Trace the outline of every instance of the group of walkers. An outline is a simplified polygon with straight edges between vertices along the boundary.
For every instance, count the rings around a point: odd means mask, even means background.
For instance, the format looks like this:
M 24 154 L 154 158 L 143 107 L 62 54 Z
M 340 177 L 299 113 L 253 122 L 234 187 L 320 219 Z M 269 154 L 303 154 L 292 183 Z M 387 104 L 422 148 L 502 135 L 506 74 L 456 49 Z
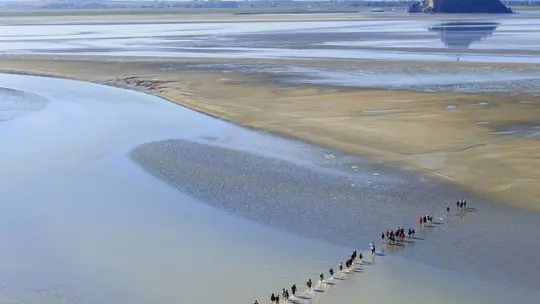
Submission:
M 416 233 L 415 229 L 409 228 L 405 232 L 405 228 L 400 226 L 401 227 L 397 227 L 395 231 L 391 229 L 381 233 L 381 242 L 383 243 L 390 244 L 394 244 L 396 243 L 396 239 L 399 240 L 403 241 L 407 235 L 408 238 L 414 237 L 415 233 Z
M 284 301 L 288 302 L 290 296 L 289 291 L 288 289 L 283 288 L 281 295 Z M 271 295 L 271 302 L 274 303 L 279 304 L 280 302 L 280 296 L 279 294 L 275 295 L 273 292 Z M 293 285 L 291 288 L 293 296 L 295 296 L 296 292 L 296 285 Z M 258 302 L 256 300 L 254 304 L 258 304 Z
M 348 272 L 355 263 L 362 264 L 364 258 L 362 252 L 358 253 L 355 249 L 351 255 L 345 262 L 345 264 L 342 262 L 338 263 L 339 273 Z M 297 288 L 295 283 L 290 288 L 291 292 L 289 295 L 289 289 L 282 288 L 281 298 L 279 294 L 272 293 L 270 297 L 271 303 L 275 304 L 279 304 L 281 299 L 289 303 L 290 296 L 292 293 L 292 297 L 296 297 Z M 311 293 L 313 290 L 313 283 L 310 278 L 306 283 L 307 288 L 306 293 Z M 326 283 L 324 273 L 320 273 L 319 278 L 319 286 Z M 375 255 L 376 249 L 374 242 L 370 242 L 369 247 L 372 255 Z M 332 266 L 328 271 L 330 279 L 334 279 L 335 272 Z M 254 304 L 259 304 L 259 302 L 255 300 Z
M 427 225 L 425 224 L 430 223 L 430 225 L 433 221 L 433 216 L 431 214 L 427 214 L 423 216 L 420 216 L 418 219 L 418 223 L 419 221 L 420 226 Z M 448 208 L 447 211 L 448 213 Z
M 458 211 L 465 210 L 467 202 L 465 199 L 461 199 L 456 202 L 457 209 Z
M 393 245 L 397 241 L 404 241 L 405 237 L 414 238 L 416 232 L 414 228 L 408 228 L 407 230 L 402 226 L 398 226 L 395 230 L 389 229 L 381 233 L 381 243 Z M 339 273 L 348 272 L 355 263 L 363 264 L 363 253 L 355 250 L 345 262 L 345 268 L 343 262 L 338 263 Z M 282 298 L 285 302 L 289 302 L 290 296 L 292 293 L 292 297 L 296 297 L 297 287 L 295 283 L 290 287 L 291 292 L 289 295 L 289 289 L 282 288 L 281 295 L 272 293 L 270 297 L 271 303 L 275 304 L 279 304 Z M 433 223 L 433 214 L 427 214 L 419 217 L 418 220 L 420 227 Z M 461 199 L 456 202 L 458 212 L 466 209 L 466 199 Z M 310 278 L 306 283 L 307 288 L 306 293 L 311 293 L 313 290 L 313 283 Z M 374 242 L 371 242 L 368 246 L 373 257 L 376 253 L 376 247 Z M 328 271 L 330 279 L 334 279 L 335 271 L 331 266 Z M 319 279 L 319 286 L 325 283 L 324 274 L 320 272 Z M 446 206 L 445 210 L 449 216 L 450 210 L 449 206 Z M 259 304 L 259 302 L 255 300 L 254 304 Z

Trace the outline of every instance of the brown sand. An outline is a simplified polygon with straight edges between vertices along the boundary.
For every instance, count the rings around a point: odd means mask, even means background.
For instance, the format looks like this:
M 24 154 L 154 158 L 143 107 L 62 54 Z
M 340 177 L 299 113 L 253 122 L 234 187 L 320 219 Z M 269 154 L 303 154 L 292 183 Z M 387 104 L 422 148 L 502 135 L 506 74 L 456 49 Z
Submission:
M 201 71 L 183 71 L 163 70 L 163 63 L 127 62 L 56 61 L 43 59 L 27 60 L 5 59 L 0 62 L 2 71 L 49 75 L 129 87 L 162 96 L 179 104 L 247 126 L 270 131 L 350 153 L 369 157 L 378 162 L 387 163 L 452 181 L 501 202 L 540 211 L 540 139 L 526 139 L 508 135 L 493 135 L 487 134 L 500 126 L 516 124 L 540 124 L 540 97 L 527 94 L 470 94 L 367 90 L 331 90 L 316 86 L 288 86 L 271 84 L 263 77 L 213 73 Z M 478 106 L 476 102 L 490 102 L 494 107 Z M 476 125 L 479 121 L 490 121 L 492 124 Z M 446 109 L 449 104 L 457 105 L 457 109 Z M 381 114 L 380 110 L 398 110 Z M 529 101 L 525 105 L 519 101 Z

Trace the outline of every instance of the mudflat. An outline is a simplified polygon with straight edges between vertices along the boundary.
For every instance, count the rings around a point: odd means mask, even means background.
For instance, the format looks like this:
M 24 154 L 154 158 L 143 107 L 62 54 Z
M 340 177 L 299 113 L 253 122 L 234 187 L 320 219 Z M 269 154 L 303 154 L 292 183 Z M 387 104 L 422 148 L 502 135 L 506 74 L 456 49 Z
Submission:
M 540 193 L 540 162 L 540 120 L 540 96 L 534 93 L 501 92 L 487 93 L 419 92 L 414 91 L 343 88 L 326 85 L 295 85 L 278 81 L 266 75 L 227 73 L 218 70 L 191 68 L 198 63 L 219 62 L 219 60 L 184 60 L 153 62 L 132 60 L 123 62 L 105 62 L 98 60 L 56 60 L 44 58 L 5 59 L 0 62 L 2 72 L 17 72 L 71 78 L 132 88 L 161 96 L 181 105 L 246 126 L 273 132 L 356 155 L 366 156 L 377 162 L 394 165 L 448 180 L 500 202 L 540 211 L 537 198 Z M 333 64 L 325 60 L 324 65 Z M 174 64 L 179 68 L 168 68 Z M 468 63 L 453 63 L 463 65 Z

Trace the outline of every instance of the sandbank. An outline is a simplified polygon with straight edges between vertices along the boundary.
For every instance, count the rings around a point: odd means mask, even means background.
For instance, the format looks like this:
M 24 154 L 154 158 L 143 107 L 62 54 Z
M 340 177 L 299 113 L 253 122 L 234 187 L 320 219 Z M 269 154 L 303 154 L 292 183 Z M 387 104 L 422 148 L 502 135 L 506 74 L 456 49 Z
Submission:
M 537 198 L 540 194 L 540 171 L 533 168 L 540 168 L 540 140 L 536 137 L 511 135 L 506 130 L 518 128 L 535 130 L 539 124 L 540 97 L 536 95 L 515 93 L 471 94 L 443 92 L 434 93 L 362 89 L 340 89 L 327 86 L 278 84 L 263 75 L 258 76 L 195 70 L 167 70 L 167 62 L 112 62 L 41 59 L 30 60 L 6 59 L 0 62 L 1 71 L 65 77 L 132 88 L 161 96 L 186 107 L 245 126 L 272 132 L 353 154 L 368 157 L 377 162 L 393 165 L 450 181 L 499 202 L 540 211 Z

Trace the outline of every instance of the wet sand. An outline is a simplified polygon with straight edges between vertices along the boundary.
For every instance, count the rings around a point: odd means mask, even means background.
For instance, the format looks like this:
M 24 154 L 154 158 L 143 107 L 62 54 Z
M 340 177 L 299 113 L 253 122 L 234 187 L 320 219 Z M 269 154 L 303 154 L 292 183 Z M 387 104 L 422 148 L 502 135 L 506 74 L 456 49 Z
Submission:
M 215 303 L 225 295 L 232 302 L 266 301 L 270 293 L 317 276 L 355 249 L 363 249 L 383 231 L 398 225 L 413 225 L 416 216 L 429 211 L 437 215 L 458 197 L 467 197 L 474 208 L 419 232 L 422 239 L 389 249 L 390 253 L 314 299 L 322 303 L 347 303 L 350 299 L 410 303 L 430 302 L 535 303 L 540 285 L 536 242 L 539 219 L 537 197 L 540 193 L 537 154 L 540 134 L 537 66 L 525 58 L 535 58 L 538 48 L 517 32 L 537 21 L 516 17 L 497 30 L 519 46 L 510 50 L 496 37 L 457 51 L 428 45 L 437 38 L 417 25 L 439 24 L 441 20 L 403 21 L 393 18 L 373 20 L 373 27 L 384 21 L 389 31 L 379 35 L 364 24 L 268 24 L 249 25 L 256 31 L 244 36 L 246 24 L 214 25 L 189 24 L 183 34 L 175 24 L 166 35 L 162 26 L 146 38 L 149 21 L 134 34 L 131 19 L 107 33 L 108 20 L 96 31 L 79 22 L 83 32 L 74 29 L 75 20 L 33 36 L 33 25 L 25 28 L 28 36 L 20 38 L 21 27 L 5 27 L 5 51 L 0 67 L 3 71 L 79 79 L 130 88 L 158 95 L 198 111 L 262 131 L 249 131 L 139 93 L 61 80 L 0 76 L 2 87 L 44 97 L 47 103 L 0 123 L 0 164 L 4 170 L 0 176 L 1 214 L 12 214 L 4 238 L 18 244 L 1 257 L 6 262 L 3 295 L 12 300 L 39 303 L 60 301 L 114 303 L 178 302 Z M 195 292 L 191 286 L 214 286 L 212 293 Z M 265 130 L 303 141 L 295 142 L 268 135 Z M 461 62 L 452 62 L 458 52 L 465 56 Z M 156 42 L 177 50 L 156 49 Z M 362 38 L 380 43 L 373 49 Z M 214 59 L 181 58 L 211 55 Z M 37 243 L 40 252 L 26 250 Z M 375 55 L 379 60 L 356 60 Z M 286 31 L 290 39 L 277 39 Z M 396 293 L 389 286 L 405 288 Z M 387 76 L 388 84 L 377 87 Z M 307 145 L 306 141 L 329 149 Z
M 160 302 L 214 303 L 225 296 L 232 302 L 264 301 L 270 293 L 296 282 L 302 291 L 303 281 L 334 265 L 353 249 L 363 249 L 379 227 L 410 223 L 408 217 L 430 208 L 441 208 L 440 201 L 422 199 L 424 187 L 443 196 L 453 197 L 465 194 L 451 187 L 345 155 L 333 154 L 319 148 L 244 129 L 185 109 L 151 96 L 113 88 L 64 80 L 6 75 L 0 75 L 1 87 L 41 96 L 49 101 L 47 107 L 28 115 L 0 123 L 0 166 L 0 211 L 4 216 L 2 234 L 6 247 L 2 251 L 2 299 L 27 303 L 137 303 Z M 521 240 L 518 234 L 484 235 L 483 229 L 493 229 L 502 219 L 516 224 L 515 230 L 539 231 L 537 215 L 498 207 L 470 196 L 478 212 L 450 221 L 420 237 L 426 238 L 393 256 L 377 257 L 374 265 L 364 266 L 364 272 L 353 275 L 315 299 L 323 303 L 342 303 L 344 297 L 370 297 L 406 303 L 421 302 L 416 292 L 389 293 L 382 285 L 371 285 L 377 282 L 398 283 L 405 274 L 419 277 L 411 287 L 430 286 L 423 295 L 429 298 L 442 297 L 441 304 L 473 299 L 477 302 L 496 303 L 512 298 L 526 304 L 537 298 L 533 278 L 522 284 L 536 270 L 536 243 Z M 489 254 L 497 265 L 502 260 L 508 267 L 484 269 L 488 261 L 482 252 L 468 250 L 475 232 L 482 234 L 477 248 L 520 248 L 520 260 L 503 250 L 494 250 Z M 365 182 L 360 188 L 367 196 L 358 201 L 353 187 L 349 189 L 349 178 Z M 137 167 L 129 158 L 130 153 L 145 168 L 153 174 L 169 181 L 170 187 Z M 345 195 L 343 203 L 329 204 L 321 199 L 331 193 Z M 216 205 L 218 197 L 231 198 L 237 208 Z M 406 190 L 410 208 L 393 200 L 393 195 L 403 195 Z M 439 270 L 438 254 L 457 275 Z M 463 292 L 456 294 L 450 289 L 430 294 L 449 282 Z M 444 253 L 449 246 L 462 249 L 464 254 L 454 257 Z M 324 209 L 340 218 L 325 222 L 320 214 Z M 245 179 L 246 192 L 226 187 Z M 262 223 L 254 215 L 265 210 L 273 216 Z M 279 201 L 271 201 L 278 184 L 283 188 Z M 244 204 L 251 192 L 259 198 Z M 214 183 L 213 192 L 207 192 L 208 180 Z M 290 221 L 301 220 L 300 225 L 283 225 Z M 202 292 L 192 286 L 207 288 L 213 292 Z M 301 196 L 299 190 L 311 193 L 313 197 Z M 190 170 L 170 170 L 188 165 Z M 358 165 L 358 171 L 351 170 L 351 162 Z M 384 219 L 370 227 L 379 216 Z M 329 228 L 334 231 L 336 238 L 328 234 Z
M 326 267 L 328 261 L 334 261 L 344 249 L 275 230 L 241 218 L 227 215 L 169 187 L 137 167 L 127 156 L 132 148 L 144 143 L 169 138 L 191 139 L 195 137 L 212 135 L 232 141 L 266 143 L 268 152 L 279 143 L 294 155 L 296 148 L 276 138 L 268 138 L 181 108 L 156 97 L 118 89 L 63 80 L 0 75 L 0 87 L 38 95 L 50 101 L 44 109 L 7 121 L 0 122 L 0 167 L 0 209 L 3 216 L 1 234 L 3 241 L 0 255 L 2 276 L 0 280 L 2 300 L 27 303 L 177 303 L 181 301 L 192 303 L 216 303 L 225 293 L 232 302 L 248 302 L 267 293 L 269 286 L 280 286 L 282 282 L 301 281 L 315 269 Z M 212 288 L 211 294 L 192 287 Z M 301 259 L 309 251 L 309 258 Z
M 420 230 L 419 236 L 426 241 L 414 241 L 403 250 L 395 250 L 394 254 L 425 264 L 474 276 L 483 280 L 503 282 L 510 285 L 536 289 L 538 285 L 537 269 L 530 267 L 540 263 L 535 254 L 535 246 L 528 241 L 539 236 L 535 233 L 540 216 L 511 208 L 492 206 L 487 201 L 441 183 L 388 167 L 372 164 L 358 158 L 300 145 L 305 151 L 313 151 L 311 157 L 304 156 L 305 162 L 280 160 L 278 155 L 263 157 L 239 151 L 231 145 L 221 140 L 208 138 L 209 144 L 203 144 L 172 140 L 146 144 L 135 149 L 131 156 L 147 170 L 190 196 L 233 214 L 282 230 L 343 247 L 365 244 L 379 239 L 380 232 L 398 225 L 416 226 L 415 222 L 419 214 L 431 212 L 438 218 L 443 215 L 446 203 L 455 209 L 454 197 L 468 197 L 474 208 L 468 212 L 458 213 L 437 225 Z M 505 250 L 499 252 L 498 248 L 518 248 L 523 259 L 517 259 Z M 529 231 L 529 234 L 521 234 L 516 231 Z M 506 267 L 492 267 L 495 263 Z M 487 256 L 479 252 L 490 252 Z
M 4 60 L 0 65 L 3 70 L 54 75 L 130 87 L 163 96 L 179 104 L 247 126 L 274 132 L 354 154 L 368 156 L 379 162 L 395 165 L 454 182 L 501 203 L 539 210 L 536 197 L 540 194 L 538 170 L 529 170 L 540 166 L 536 155 L 539 143 L 536 134 L 540 101 L 535 94 L 496 94 L 432 93 L 398 91 L 341 89 L 337 87 L 283 84 L 270 76 L 251 74 L 213 73 L 208 68 L 197 71 L 184 66 L 198 66 L 197 61 L 184 63 L 172 62 L 153 63 L 131 62 L 105 62 L 38 60 Z M 171 64 L 178 68 L 170 69 Z
M 346 20 L 329 20 L 323 17 L 316 22 L 316 16 L 307 21 L 279 22 L 279 18 L 273 21 L 257 22 L 242 21 L 231 16 L 230 22 L 189 22 L 165 23 L 148 20 L 144 22 L 102 23 L 89 23 L 79 22 L 39 25 L 46 21 L 35 18 L 35 24 L 4 25 L 0 40 L 3 46 L 1 54 L 17 54 L 21 55 L 46 54 L 59 56 L 78 55 L 118 57 L 203 58 L 246 59 L 344 59 L 416 61 L 510 63 L 539 64 L 540 47 L 532 42 L 538 34 L 539 16 L 474 16 L 477 20 L 470 17 L 452 16 L 453 20 L 447 20 L 443 17 L 409 16 L 394 14 L 377 18 L 356 18 L 348 21 L 345 15 L 335 14 Z M 213 20 L 210 16 L 207 21 Z

